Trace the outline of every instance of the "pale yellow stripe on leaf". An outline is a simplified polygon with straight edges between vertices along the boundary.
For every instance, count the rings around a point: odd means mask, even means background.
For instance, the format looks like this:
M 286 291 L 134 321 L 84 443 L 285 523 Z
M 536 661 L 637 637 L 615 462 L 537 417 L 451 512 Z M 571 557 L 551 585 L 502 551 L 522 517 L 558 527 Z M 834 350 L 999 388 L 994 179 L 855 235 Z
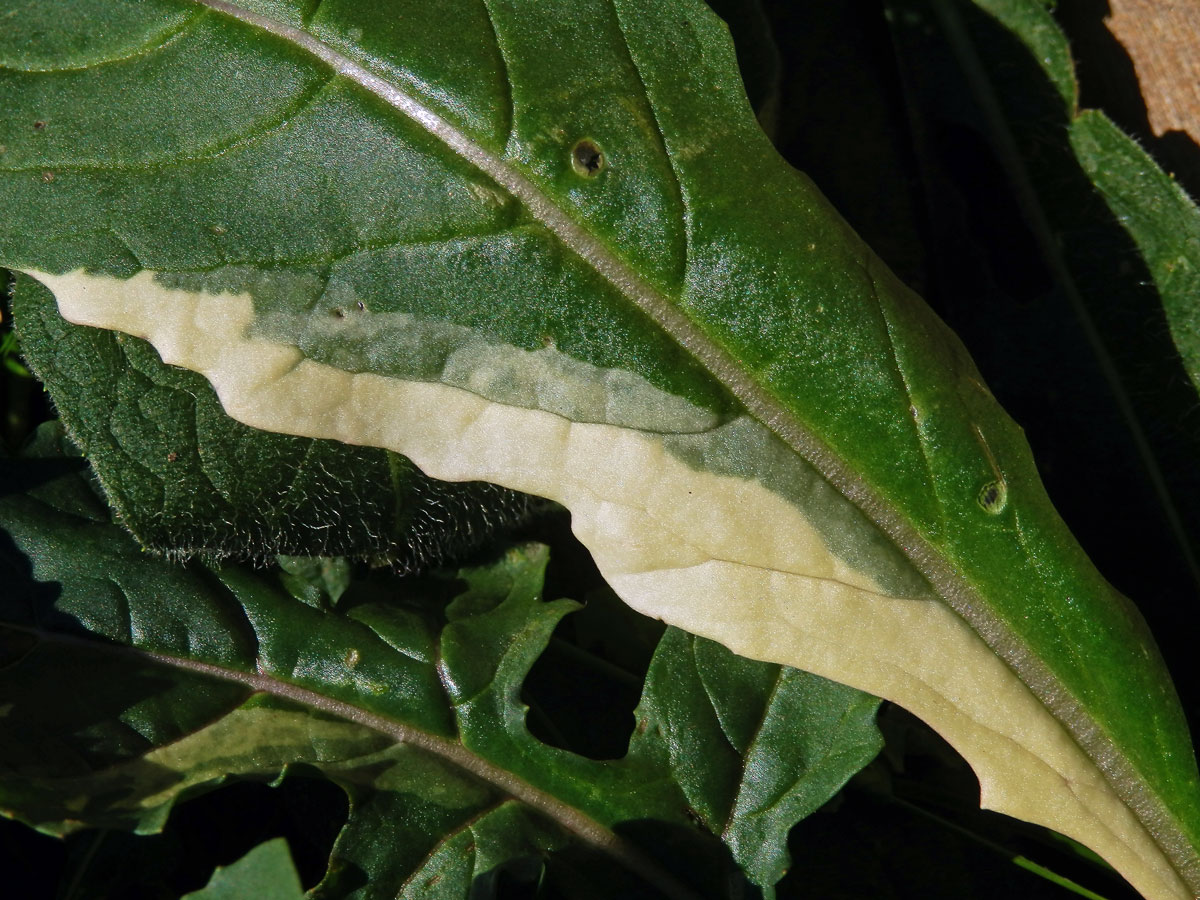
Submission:
M 214 386 L 230 415 L 256 428 L 389 448 L 409 457 L 431 476 L 447 480 L 486 480 L 556 500 L 572 510 L 573 526 L 616 591 L 635 609 L 713 639 L 746 656 L 793 665 L 895 701 L 927 721 L 969 761 L 981 779 L 983 805 L 1066 833 L 1103 856 L 1150 899 L 1191 897 L 1144 828 L 1062 726 L 965 622 L 941 602 L 887 595 L 870 576 L 836 558 L 798 507 L 755 481 L 695 470 L 666 450 L 659 434 L 608 425 L 573 423 L 552 413 L 491 402 L 460 388 L 345 372 L 301 358 L 295 349 L 247 337 L 254 310 L 249 295 L 206 295 L 165 288 L 147 271 L 127 281 L 76 273 L 59 276 L 31 273 L 53 290 L 66 319 L 121 331 L 149 339 L 166 361 L 204 374 Z

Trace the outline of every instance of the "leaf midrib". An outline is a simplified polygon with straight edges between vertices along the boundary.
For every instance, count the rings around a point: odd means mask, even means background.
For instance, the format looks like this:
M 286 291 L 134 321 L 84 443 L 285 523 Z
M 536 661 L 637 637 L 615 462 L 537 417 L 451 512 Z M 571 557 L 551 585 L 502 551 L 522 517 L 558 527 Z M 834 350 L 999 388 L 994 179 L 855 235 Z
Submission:
M 255 693 L 269 694 L 368 728 L 394 740 L 437 756 L 501 790 L 505 794 L 539 812 L 567 831 L 611 856 L 624 866 L 673 898 L 700 900 L 692 890 L 679 882 L 676 877 L 597 820 L 511 772 L 474 753 L 463 745 L 316 691 L 260 672 L 248 672 L 227 666 L 148 650 L 121 643 L 103 644 L 78 636 L 9 624 L 9 628 L 29 634 L 41 641 L 94 649 L 101 647 L 115 654 L 133 657 L 183 671 L 239 685 Z
M 468 134 L 416 99 L 306 31 L 221 0 L 193 0 L 304 49 L 409 118 L 523 204 L 531 215 L 613 286 L 683 348 L 758 419 L 870 518 L 927 578 L 937 593 L 981 638 L 1065 728 L 1151 835 L 1161 838 L 1164 803 L 1145 783 L 1123 751 L 1112 743 L 1099 724 L 1016 632 L 995 614 L 984 598 L 922 534 L 856 473 L 820 437 L 807 428 L 781 400 L 747 374 L 735 356 L 682 311 L 677 301 L 661 292 L 544 193 L 530 179 L 473 140 Z M 1181 864 L 1168 849 L 1174 842 L 1155 840 L 1175 865 Z
M 937 566 L 938 551 L 842 461 L 822 439 L 802 424 L 787 406 L 748 375 L 737 358 L 682 312 L 677 301 L 662 293 L 546 195 L 531 180 L 474 141 L 458 127 L 395 86 L 307 32 L 221 0 L 193 0 L 297 45 L 333 67 L 336 71 L 406 115 L 523 204 L 533 218 L 550 230 L 558 239 L 626 297 L 703 366 L 724 387 L 754 416 L 785 442 L 789 448 L 815 466 L 825 478 L 883 529 L 960 614 L 971 606 L 955 603 L 953 597 L 975 600 L 975 610 L 980 599 L 944 562 Z

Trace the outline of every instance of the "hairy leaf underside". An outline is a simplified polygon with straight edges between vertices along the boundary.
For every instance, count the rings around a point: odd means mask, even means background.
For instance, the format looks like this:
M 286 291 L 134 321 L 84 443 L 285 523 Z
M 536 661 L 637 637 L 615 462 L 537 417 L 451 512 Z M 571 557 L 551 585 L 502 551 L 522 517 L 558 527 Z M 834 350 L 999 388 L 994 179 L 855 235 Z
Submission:
M 464 897 L 515 859 L 535 860 L 571 845 L 616 861 L 615 896 L 644 896 L 638 880 L 686 897 L 699 885 L 730 881 L 730 858 L 767 893 L 788 867 L 788 836 L 795 821 L 819 807 L 878 752 L 877 699 L 804 672 L 737 657 L 717 644 L 671 629 L 660 639 L 646 674 L 637 727 L 621 759 L 594 760 L 535 739 L 527 727 L 522 685 L 560 620 L 579 605 L 540 597 L 548 550 L 538 544 L 510 548 L 482 566 L 407 579 L 400 595 L 366 592 L 336 610 L 285 590 L 273 571 L 183 566 L 148 557 L 108 516 L 77 458 L 62 458 L 58 428 L 41 428 L 32 458 L 12 464 L 26 491 L 0 497 L 5 533 L 0 555 L 8 589 L 0 598 L 0 694 L 6 698 L 0 742 L 0 801 L 7 813 L 58 836 L 88 826 L 158 832 L 176 801 L 229 777 L 268 779 L 315 769 L 346 792 L 351 808 L 329 856 L 320 896 Z M 664 830 L 688 849 L 683 882 L 659 861 Z M 642 819 L 654 823 L 641 837 L 627 829 Z
M 4 153 L 0 161 L 0 263 L 26 272 L 51 291 L 66 321 L 147 340 L 162 361 L 203 375 L 226 414 L 255 430 L 402 453 L 433 479 L 488 482 L 563 503 L 610 584 L 631 606 L 753 658 L 797 666 L 904 704 L 939 730 L 976 768 L 985 805 L 1058 829 L 1097 850 L 1148 897 L 1189 897 L 1200 887 L 1198 779 L 1185 724 L 1159 657 L 1136 612 L 1090 565 L 1047 501 L 1020 430 L 996 405 L 958 341 L 861 243 L 806 179 L 778 159 L 748 109 L 725 30 L 698 1 L 448 2 L 440 4 L 191 0 L 130 4 L 98 2 L 13 5 L 0 39 Z M 166 444 L 116 435 L 105 483 L 180 485 L 162 457 Z M 55 352 L 60 326 L 28 325 L 27 350 L 36 368 L 92 397 L 87 357 Z M 18 289 L 18 315 L 46 322 L 44 289 L 27 282 Z M 63 403 L 63 416 L 88 443 L 100 409 Z M 142 344 L 122 338 L 139 367 L 161 366 Z M 171 423 L 165 400 L 146 403 L 149 418 Z M 70 332 L 81 345 L 111 340 L 100 333 Z M 251 431 L 242 452 L 259 460 Z

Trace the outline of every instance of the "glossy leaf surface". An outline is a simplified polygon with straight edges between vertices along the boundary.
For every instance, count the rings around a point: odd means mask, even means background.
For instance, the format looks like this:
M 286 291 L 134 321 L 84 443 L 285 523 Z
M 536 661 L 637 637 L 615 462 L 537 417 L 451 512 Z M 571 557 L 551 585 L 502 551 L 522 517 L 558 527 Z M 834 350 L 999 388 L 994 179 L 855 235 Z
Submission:
M 1196 485 L 1188 473 L 1200 445 L 1190 414 L 1196 396 L 1189 379 L 1184 321 L 1195 294 L 1190 281 L 1200 214 L 1176 184 L 1101 111 L 1080 106 L 1112 99 L 1123 127 L 1137 127 L 1125 105 L 1095 89 L 1119 69 L 1120 48 L 1104 46 L 1104 25 L 1076 7 L 1050 13 L 1036 0 L 952 4 L 936 0 L 892 0 L 888 6 L 923 164 L 922 176 L 931 197 L 931 213 L 938 236 L 929 250 L 937 269 L 931 296 L 979 355 L 989 378 L 1030 434 L 1053 497 L 1107 573 L 1141 598 L 1176 592 L 1162 567 L 1186 566 L 1179 589 L 1191 596 L 1200 580 L 1196 563 L 1197 521 L 1187 501 Z M 1099 518 L 1090 526 L 1080 503 L 1094 480 L 1103 479 L 1113 506 L 1159 533 L 1146 543 L 1163 542 L 1165 553 L 1152 560 L 1126 550 L 1131 539 Z M 1185 617 L 1156 622 L 1164 635 L 1192 629 Z M 972 149 L 975 161 L 961 166 L 955 161 Z M 1079 75 L 1072 63 L 1072 51 L 1082 54 Z M 1072 32 L 1072 47 L 1055 18 Z M 1170 158 L 1167 145 L 1149 148 Z
M 794 669 L 739 658 L 718 644 L 671 629 L 663 638 L 648 676 L 649 691 L 641 707 L 647 721 L 665 736 L 677 776 L 692 809 L 710 831 L 721 834 L 741 867 L 756 884 L 773 884 L 783 876 L 787 865 L 786 841 L 791 825 L 815 811 L 845 780 L 844 771 L 864 766 L 879 749 L 878 736 L 869 713 L 879 702 L 865 694 L 854 698 L 847 688 Z M 810 725 L 799 733 L 793 723 L 804 720 Z
M 31 491 L 0 500 L 0 520 L 9 536 L 1 558 L 10 588 L 3 605 L 5 719 L 0 790 L 4 810 L 50 833 L 64 834 L 86 826 L 160 830 L 175 801 L 231 776 L 269 778 L 300 763 L 318 770 L 348 791 L 352 811 L 334 846 L 321 897 L 359 896 L 356 891 L 422 896 L 426 881 L 448 897 L 467 896 L 474 881 L 525 858 L 536 861 L 573 845 L 616 860 L 632 883 L 679 891 L 681 878 L 656 862 L 663 829 L 677 830 L 699 879 L 724 865 L 719 846 L 684 815 L 690 802 L 720 813 L 726 828 L 722 838 L 740 856 L 739 834 L 762 829 L 754 804 L 730 804 L 724 769 L 762 768 L 750 746 L 725 753 L 713 783 L 694 783 L 710 752 L 681 754 L 674 730 L 688 732 L 692 750 L 722 745 L 703 709 L 674 706 L 668 727 L 654 713 L 674 691 L 668 675 L 694 661 L 690 638 L 675 633 L 657 649 L 641 724 L 623 759 L 599 762 L 548 746 L 528 733 L 520 687 L 555 625 L 575 604 L 539 598 L 546 551 L 537 545 L 513 551 L 492 565 L 411 584 L 412 595 L 353 604 L 346 612 L 313 608 L 262 576 L 231 568 L 215 571 L 148 560 L 106 514 L 71 461 L 58 458 L 13 464 Z M 755 849 L 762 863 L 745 869 L 767 891 L 787 868 L 786 832 L 799 817 L 824 802 L 879 749 L 874 699 L 803 673 L 726 658 L 705 682 L 716 693 L 757 705 L 762 730 L 783 729 L 812 740 L 775 747 L 767 775 L 747 791 L 769 791 L 782 808 L 766 813 L 775 833 Z M 649 834 L 620 839 L 609 828 L 645 820 L 659 823 Z
M 798 665 L 902 702 L 939 728 L 977 767 L 986 805 L 1049 824 L 1099 849 L 1149 896 L 1184 896 L 1196 880 L 1197 778 L 1185 727 L 1163 669 L 1136 613 L 1092 569 L 1046 501 L 1020 430 L 997 408 L 956 339 L 867 251 L 806 180 L 778 160 L 747 108 L 725 32 L 698 3 L 570 5 L 569 14 L 498 3 L 405 18 L 404 8 L 260 3 L 241 8 L 215 1 L 166 5 L 78 46 L 49 42 L 34 53 L 14 37 L 3 91 L 11 116 L 0 261 L 33 274 L 53 291 L 66 318 L 147 338 L 167 362 L 205 374 L 231 416 L 263 430 L 390 448 L 437 478 L 489 481 L 563 502 L 614 588 L 634 606 L 751 656 Z M 149 98 L 180 96 L 170 111 Z

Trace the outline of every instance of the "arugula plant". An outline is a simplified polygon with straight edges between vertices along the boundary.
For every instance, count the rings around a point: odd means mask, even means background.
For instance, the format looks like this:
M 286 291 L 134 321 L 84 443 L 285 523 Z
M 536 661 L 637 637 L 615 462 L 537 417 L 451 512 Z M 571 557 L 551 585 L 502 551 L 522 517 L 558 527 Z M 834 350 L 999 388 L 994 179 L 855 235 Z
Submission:
M 629 823 L 652 818 L 690 847 L 717 834 L 742 876 L 767 893 L 787 869 L 786 833 L 878 752 L 872 694 L 897 701 L 936 728 L 976 769 L 985 806 L 1052 827 L 1100 853 L 1146 897 L 1193 897 L 1199 884 L 1200 790 L 1184 717 L 1139 614 L 1094 569 L 1048 503 L 1022 432 L 999 408 L 959 341 L 774 150 L 747 103 L 729 36 L 709 9 L 692 2 L 390 4 L 99 0 L 14 6 L 5 21 L 1 263 L 21 272 L 13 298 L 23 346 L 123 526 L 169 559 L 200 553 L 210 568 L 145 558 L 97 502 L 47 430 L 39 460 L 11 467 L 18 489 L 1 503 L 15 592 L 6 602 L 5 810 L 53 834 L 88 825 L 156 830 L 175 801 L 227 774 L 271 776 L 288 766 L 313 765 L 346 788 L 352 807 L 317 893 L 459 896 L 516 865 L 582 843 L 621 860 L 629 876 L 671 895 L 732 883 L 718 853 L 707 870 L 679 871 Z M 540 601 L 544 549 L 517 547 L 492 564 L 429 577 L 388 598 L 348 588 L 345 563 L 287 560 L 284 575 L 215 565 L 224 556 L 327 555 L 414 566 L 475 547 L 488 531 L 537 513 L 535 496 L 562 503 L 612 589 L 634 608 L 675 626 L 655 648 L 627 755 L 602 763 L 546 745 L 526 728 L 520 686 L 570 603 Z M 1061 38 L 1038 3 L 983 4 L 1048 61 L 1048 76 L 1075 112 Z M 1070 136 L 1113 204 L 1122 194 L 1104 160 L 1133 148 L 1100 117 L 1077 116 Z M 64 695 L 87 672 L 84 699 L 47 718 L 43 697 Z M 1187 222 L 1194 210 L 1171 184 L 1148 177 Z M 1150 265 L 1166 265 L 1133 228 Z

